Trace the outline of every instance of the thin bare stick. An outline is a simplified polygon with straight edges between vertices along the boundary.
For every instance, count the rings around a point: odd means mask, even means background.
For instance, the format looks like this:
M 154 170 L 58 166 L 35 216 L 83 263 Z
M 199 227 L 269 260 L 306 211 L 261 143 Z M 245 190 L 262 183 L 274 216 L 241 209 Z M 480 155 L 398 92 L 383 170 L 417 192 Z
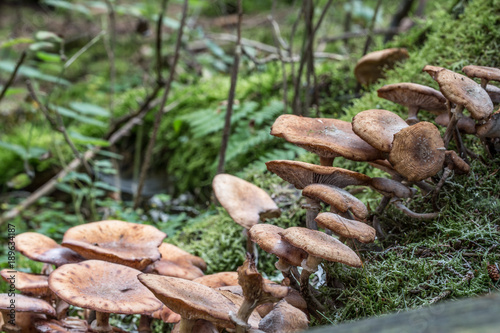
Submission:
M 109 45 L 104 42 L 110 64 L 110 99 L 109 104 L 111 114 L 113 114 L 114 104 L 114 98 L 116 78 L 115 55 L 116 33 L 116 16 L 115 11 L 112 4 L 110 0 L 105 0 L 108 12 L 108 28 L 110 31 L 108 41 Z
M 225 160 L 227 145 L 228 144 L 231 127 L 231 118 L 233 110 L 233 106 L 235 98 L 235 91 L 237 82 L 239 67 L 240 57 L 242 52 L 241 41 L 241 25 L 243 13 L 242 6 L 242 0 L 238 0 L 238 13 L 237 36 L 237 40 L 236 44 L 233 64 L 231 76 L 231 83 L 228 97 L 227 108 L 225 118 L 225 122 L 219 155 L 219 160 L 217 170 L 217 174 L 223 173 L 225 169 Z
M 408 208 L 397 198 L 392 198 L 391 202 L 394 206 L 408 216 L 419 219 L 431 219 L 435 218 L 439 216 L 439 212 L 431 213 L 418 213 L 414 212 Z
M 162 2 L 160 14 L 157 22 L 156 47 L 156 61 L 157 77 L 157 81 L 159 85 L 162 85 L 162 73 L 163 65 L 161 49 L 162 41 L 162 35 L 163 19 L 165 11 L 167 6 L 168 0 L 163 0 Z
M 173 61 L 167 82 L 166 82 L 160 108 L 156 113 L 155 117 L 153 130 L 147 147 L 144 159 L 144 163 L 141 170 L 137 191 L 135 194 L 134 203 L 134 210 L 139 206 L 141 195 L 147 172 L 149 168 L 154 146 L 156 142 L 157 135 L 163 114 L 162 110 L 164 109 L 175 75 L 176 68 L 179 57 L 182 40 L 183 32 L 186 22 L 188 7 L 188 0 L 184 0 L 182 12 L 182 16 L 178 32 Z
M 14 69 L 14 70 L 9 78 L 9 79 L 3 88 L 0 94 L 0 102 L 4 97 L 8 89 L 13 82 L 15 78 L 20 67 L 24 61 L 26 57 L 27 54 L 26 51 L 23 51 Z
M 283 60 L 283 55 L 280 47 L 287 49 L 288 46 L 281 36 L 279 26 L 273 17 L 275 9 L 276 4 L 276 0 L 273 0 L 271 14 L 268 18 L 272 26 L 273 39 L 278 50 L 278 57 L 281 63 L 283 86 L 283 101 L 284 113 L 286 113 L 288 108 L 288 100 L 287 77 L 285 64 Z
M 365 44 L 363 51 L 363 56 L 367 54 L 368 50 L 372 40 L 372 31 L 373 31 L 378 13 L 382 0 L 378 0 L 376 4 L 376 5 L 372 19 L 370 24 L 369 31 Z
M 78 150 L 69 136 L 63 123 L 62 118 L 57 110 L 53 110 L 56 116 L 56 119 L 52 118 L 48 109 L 40 101 L 33 88 L 31 83 L 28 79 L 26 82 L 29 93 L 33 100 L 38 104 L 40 109 L 50 123 L 52 128 L 62 134 L 66 142 L 70 147 L 72 151 L 76 158 L 80 159 L 81 164 L 83 165 L 86 171 L 90 175 L 94 174 L 93 173 L 91 168 L 83 157 Z
M 66 62 L 63 67 L 63 70 L 67 69 L 70 66 L 77 60 L 77 58 L 87 51 L 91 47 L 96 43 L 97 43 L 102 36 L 107 32 L 103 31 L 102 31 L 98 34 L 83 47 L 77 52 L 69 59 Z

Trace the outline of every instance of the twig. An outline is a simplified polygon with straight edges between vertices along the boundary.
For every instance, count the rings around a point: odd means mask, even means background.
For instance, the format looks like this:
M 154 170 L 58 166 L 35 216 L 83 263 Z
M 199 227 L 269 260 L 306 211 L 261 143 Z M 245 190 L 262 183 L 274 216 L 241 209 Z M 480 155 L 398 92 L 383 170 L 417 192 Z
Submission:
M 114 9 L 112 4 L 110 0 L 105 0 L 106 5 L 108 10 L 108 22 L 110 32 L 109 37 L 109 46 L 104 42 L 110 64 L 110 100 L 109 104 L 111 114 L 113 114 L 114 104 L 114 98 L 116 78 L 115 57 L 116 31 L 116 17 Z
M 38 105 L 40 109 L 47 119 L 51 125 L 53 129 L 61 133 L 63 136 L 66 142 L 70 147 L 72 151 L 76 158 L 80 159 L 81 164 L 83 165 L 86 171 L 89 175 L 93 174 L 92 170 L 86 161 L 80 153 L 69 136 L 63 123 L 62 118 L 57 110 L 54 110 L 57 120 L 53 119 L 50 114 L 49 110 L 40 101 L 33 88 L 31 83 L 28 79 L 26 82 L 29 93 L 32 98 Z
M 13 82 L 20 67 L 24 61 L 26 57 L 27 53 L 26 51 L 23 51 L 14 69 L 14 70 L 9 78 L 9 79 L 3 88 L 0 94 L 0 102 L 4 97 L 8 89 Z
M 217 174 L 223 173 L 225 168 L 225 160 L 227 145 L 228 144 L 231 127 L 231 119 L 235 97 L 235 91 L 237 82 L 239 67 L 240 57 L 242 52 L 241 39 L 241 25 L 243 13 L 242 4 L 242 0 L 238 0 L 238 13 L 237 36 L 237 40 L 235 50 L 233 65 L 231 76 L 231 83 L 228 97 L 227 108 L 225 118 L 225 122 L 219 155 L 219 160 L 217 170 Z
M 160 108 L 156 113 L 153 130 L 147 147 L 144 159 L 144 163 L 141 170 L 137 191 L 135 194 L 134 203 L 134 210 L 138 207 L 147 172 L 149 168 L 152 154 L 160 124 L 163 114 L 162 110 L 164 109 L 171 87 L 175 75 L 176 67 L 179 57 L 180 49 L 182 41 L 183 32 L 186 21 L 188 5 L 188 0 L 184 0 L 182 15 L 175 47 L 174 57 L 168 79 L 165 85 L 165 90 L 162 99 Z
M 163 63 L 161 50 L 162 40 L 162 35 L 163 19 L 165 11 L 167 6 L 168 0 L 163 0 L 162 2 L 160 14 L 157 23 L 156 46 L 156 61 L 157 77 L 157 81 L 160 86 L 162 83 L 162 75 Z
M 378 0 L 376 4 L 376 5 L 372 19 L 370 24 L 369 31 L 365 44 L 363 51 L 363 56 L 367 54 L 370 45 L 372 40 L 372 31 L 373 31 L 378 13 L 382 0 Z
M 102 31 L 98 34 L 83 47 L 77 52 L 69 59 L 66 62 L 63 67 L 63 70 L 67 69 L 77 58 L 87 51 L 91 47 L 96 43 L 97 43 L 102 36 L 107 32 L 103 31 Z
M 305 1 L 302 1 L 302 5 L 295 21 L 292 27 L 292 30 L 290 35 L 289 48 L 289 54 L 292 55 L 293 53 L 293 43 L 296 31 L 298 27 L 298 24 L 302 15 L 304 11 Z M 294 87 L 298 84 L 297 79 L 295 75 L 295 67 L 293 61 L 291 64 L 291 80 Z M 292 110 L 294 114 L 299 115 L 298 110 L 296 110 L 293 106 L 293 100 L 292 102 Z
M 324 37 L 319 39 L 320 44 L 321 43 L 330 43 L 338 41 L 347 40 L 353 38 L 366 37 L 370 32 L 368 29 L 365 29 L 357 32 L 347 32 L 341 35 L 330 37 Z M 381 35 L 389 33 L 396 34 L 400 33 L 400 30 L 397 28 L 386 28 L 382 29 L 375 29 L 372 31 L 372 35 Z
M 282 73 L 283 79 L 282 77 L 283 83 L 283 101 L 284 113 L 286 113 L 288 109 L 288 90 L 286 68 L 285 64 L 283 60 L 283 56 L 281 48 L 287 49 L 288 46 L 281 36 L 279 26 L 273 17 L 276 4 L 276 0 L 273 0 L 271 14 L 268 18 L 272 26 L 273 37 L 276 47 L 278 51 L 278 57 L 281 63 Z

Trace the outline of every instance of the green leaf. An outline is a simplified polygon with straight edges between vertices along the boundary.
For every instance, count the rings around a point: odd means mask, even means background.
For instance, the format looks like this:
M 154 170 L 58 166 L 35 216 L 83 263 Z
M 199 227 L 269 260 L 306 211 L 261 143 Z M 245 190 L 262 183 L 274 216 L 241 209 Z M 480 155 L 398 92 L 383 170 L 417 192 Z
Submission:
M 22 38 L 17 38 L 11 39 L 0 44 L 0 49 L 3 48 L 5 48 L 13 46 L 20 44 L 26 44 L 33 43 L 34 41 L 34 40 L 30 38 L 20 37 Z
M 116 159 L 122 160 L 123 158 L 123 156 L 119 154 L 108 151 L 102 150 L 101 150 L 96 154 L 100 155 Z M 99 162 L 101 161 L 97 161 L 96 164 Z
M 92 182 L 91 178 L 86 174 L 72 171 L 73 172 L 69 172 L 63 179 L 64 182 L 73 181 L 78 180 L 87 184 L 91 184 Z
M 80 115 L 76 112 L 72 110 L 59 106 L 54 105 L 50 105 L 50 107 L 54 109 L 62 115 L 66 117 L 74 119 L 81 122 L 93 125 L 100 127 L 107 127 L 107 124 L 96 119 Z
M 26 160 L 32 158 L 37 158 L 43 154 L 44 154 L 48 151 L 47 150 L 42 148 L 36 147 L 29 147 L 29 150 L 24 147 L 19 145 L 6 142 L 0 141 L 0 147 L 2 147 L 17 154 L 19 156 L 24 160 Z
M 44 4 L 58 8 L 65 9 L 77 12 L 84 14 L 91 17 L 91 13 L 88 8 L 80 4 L 70 3 L 72 2 L 60 0 L 43 0 Z
M 173 123 L 173 128 L 176 133 L 179 133 L 183 123 L 184 122 L 180 119 L 175 119 Z
M 69 135 L 73 140 L 75 142 L 81 144 L 88 144 L 96 146 L 107 147 L 109 146 L 109 142 L 105 140 L 98 138 L 91 137 L 85 136 L 77 132 L 69 131 Z
M 26 89 L 22 88 L 9 87 L 6 92 L 5 97 L 6 97 L 17 94 L 26 92 Z M 0 85 L 0 91 L 4 88 L 2 87 L 4 86 Z
M 111 185 L 100 181 L 98 181 L 94 183 L 94 186 L 102 189 L 105 190 L 113 192 L 117 192 L 120 190 L 114 186 Z
M 56 34 L 52 32 L 48 31 L 38 31 L 35 35 L 35 39 L 42 41 L 58 42 L 58 43 L 62 42 L 63 39 L 61 38 Z
M 37 58 L 45 62 L 50 63 L 61 63 L 61 59 L 59 55 L 51 53 L 40 51 L 38 52 L 36 52 L 36 54 Z
M 109 111 L 97 105 L 88 103 L 78 102 L 72 102 L 69 104 L 71 108 L 77 111 L 82 114 L 100 116 L 108 118 L 110 115 Z
M 51 50 L 55 49 L 55 47 L 53 43 L 49 42 L 35 42 L 29 46 L 29 50 L 34 51 L 47 50 Z
M 7 184 L 10 188 L 16 189 L 20 189 L 25 187 L 31 183 L 31 179 L 26 173 L 22 173 L 15 176 L 8 181 Z
M 18 71 L 18 75 L 22 75 L 31 78 L 39 79 L 45 81 L 65 85 L 70 85 L 70 82 L 62 78 L 50 75 L 44 74 L 38 70 L 32 67 L 21 65 Z M 11 73 L 15 70 L 16 63 L 12 61 L 5 60 L 0 62 L 0 69 L 9 73 Z

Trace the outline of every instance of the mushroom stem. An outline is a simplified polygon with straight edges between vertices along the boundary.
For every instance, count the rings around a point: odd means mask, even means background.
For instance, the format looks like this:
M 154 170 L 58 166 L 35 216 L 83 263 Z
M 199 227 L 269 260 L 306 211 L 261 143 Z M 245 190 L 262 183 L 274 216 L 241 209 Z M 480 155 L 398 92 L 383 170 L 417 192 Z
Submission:
M 390 197 L 388 196 L 384 196 L 380 202 L 376 210 L 376 214 L 374 215 L 373 216 L 372 221 L 372 225 L 375 230 L 376 230 L 378 237 L 382 239 L 385 238 L 385 234 L 381 226 L 377 216 L 381 214 L 390 202 Z
M 240 320 L 237 323 L 237 327 L 236 332 L 239 333 L 245 333 L 248 326 L 248 320 L 250 316 L 254 310 L 260 303 L 258 299 L 252 301 L 245 297 L 243 302 L 240 307 L 237 314 L 237 318 Z M 246 330 L 241 330 L 243 328 Z M 240 323 L 241 320 L 241 325 Z
M 97 332 L 112 332 L 112 327 L 109 323 L 109 319 L 110 315 L 109 313 L 100 312 L 96 311 L 96 320 L 93 321 L 91 325 L 91 329 Z
M 152 332 L 151 330 L 151 326 L 152 318 L 149 316 L 145 315 L 141 315 L 138 328 L 138 332 L 141 333 L 147 333 Z
M 303 269 L 300 276 L 300 291 L 302 296 L 308 305 L 308 311 L 312 314 L 316 316 L 318 315 L 318 311 L 324 311 L 324 307 L 314 296 L 311 292 L 310 287 L 309 281 L 310 275 L 316 271 L 318 267 L 322 260 L 321 258 L 316 257 L 309 255 L 307 259 L 302 262 L 302 267 Z
M 419 106 L 415 105 L 412 105 L 408 107 L 408 118 L 406 119 L 406 123 L 409 125 L 413 125 L 419 122 L 418 116 L 417 115 L 419 110 Z
M 395 207 L 400 210 L 408 216 L 415 218 L 422 219 L 431 219 L 436 218 L 439 214 L 439 212 L 433 213 L 418 213 L 414 212 L 405 206 L 399 199 L 395 198 L 393 199 L 395 200 L 391 200 Z
M 275 267 L 282 273 L 284 278 L 288 279 L 290 287 L 291 287 L 296 290 L 299 290 L 299 285 L 293 274 L 292 269 L 294 266 L 291 265 L 286 262 L 281 258 L 279 258 L 279 260 L 275 263 Z
M 306 197 L 306 204 L 302 207 L 306 209 L 306 227 L 309 229 L 313 230 L 317 230 L 317 224 L 315 221 L 315 219 L 321 209 L 321 206 L 318 200 L 313 199 L 308 197 Z
M 323 166 L 332 166 L 334 161 L 335 157 L 321 157 L 320 155 L 320 165 Z
M 444 143 L 444 147 L 447 148 L 455 130 L 457 123 L 459 119 L 462 115 L 462 113 L 464 106 L 460 105 L 457 105 L 455 109 L 451 111 L 451 117 L 449 122 L 443 139 Z
M 432 201 L 435 202 L 437 198 L 438 194 L 440 190 L 444 184 L 449 175 L 451 174 L 452 170 L 448 165 L 444 170 L 441 178 L 436 186 L 432 197 Z
M 468 164 L 470 164 L 469 160 L 468 162 L 467 152 L 464 144 L 458 127 L 455 128 L 454 136 L 454 140 L 455 140 L 459 150 L 459 156 Z
M 196 322 L 196 319 L 193 319 L 181 318 L 181 320 L 179 324 L 179 333 L 192 333 L 194 327 Z
M 242 233 L 243 233 L 244 237 L 246 237 L 246 251 L 252 255 L 256 263 L 258 262 L 258 253 L 256 245 L 251 239 L 249 236 L 248 231 L 250 229 L 244 229 Z
M 489 80 L 485 78 L 481 78 L 481 87 L 484 89 L 486 89 L 487 83 L 488 85 Z

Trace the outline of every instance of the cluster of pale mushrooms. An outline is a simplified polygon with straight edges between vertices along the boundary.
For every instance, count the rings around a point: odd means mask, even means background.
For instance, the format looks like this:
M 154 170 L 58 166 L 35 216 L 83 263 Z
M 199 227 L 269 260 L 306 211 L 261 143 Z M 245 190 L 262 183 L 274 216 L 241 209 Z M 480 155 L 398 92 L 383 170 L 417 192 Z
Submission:
M 152 226 L 113 220 L 84 224 L 67 230 L 60 245 L 50 238 L 41 234 L 29 232 L 20 234 L 15 237 L 16 250 L 32 260 L 45 263 L 41 274 L 33 274 L 4 269 L 0 273 L 7 282 L 14 285 L 21 294 L 0 294 L 0 310 L 3 317 L 2 332 L 127 332 L 110 324 L 110 314 L 139 315 L 138 332 L 151 332 L 152 320 L 160 320 L 166 323 L 176 323 L 172 332 L 218 332 L 222 330 L 241 332 L 287 332 L 307 328 L 307 316 L 299 308 L 305 309 L 306 305 L 298 293 L 264 279 L 257 271 L 251 257 L 237 271 L 203 275 L 207 267 L 204 260 L 164 241 L 166 234 Z M 287 325 L 299 322 L 289 331 Z M 68 316 L 68 312 L 76 312 L 78 316 Z

